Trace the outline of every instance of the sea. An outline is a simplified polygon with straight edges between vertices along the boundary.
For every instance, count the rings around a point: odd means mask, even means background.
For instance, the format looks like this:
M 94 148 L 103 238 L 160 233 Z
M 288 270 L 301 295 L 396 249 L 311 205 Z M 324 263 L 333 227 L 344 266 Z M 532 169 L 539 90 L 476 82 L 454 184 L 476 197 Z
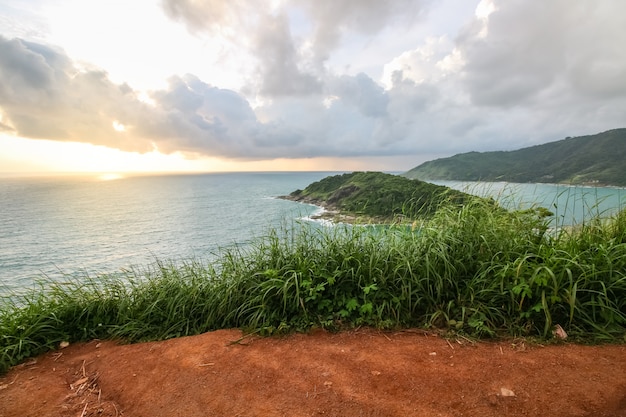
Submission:
M 220 250 L 236 245 L 243 246 L 268 234 L 271 229 L 316 222 L 310 218 L 321 208 L 277 198 L 338 172 L 247 172 L 188 175 L 133 176 L 62 176 L 56 177 L 0 178 L 0 294 L 11 294 L 31 287 L 41 280 L 62 280 L 69 276 L 98 276 L 151 265 L 158 261 L 209 260 L 219 255 Z M 606 187 L 572 187 L 544 184 L 476 183 L 440 181 L 436 183 L 471 193 L 495 198 L 508 208 L 526 208 L 541 204 L 555 213 L 555 221 L 560 225 L 580 223 L 594 215 L 611 216 L 626 204 L 626 189 Z

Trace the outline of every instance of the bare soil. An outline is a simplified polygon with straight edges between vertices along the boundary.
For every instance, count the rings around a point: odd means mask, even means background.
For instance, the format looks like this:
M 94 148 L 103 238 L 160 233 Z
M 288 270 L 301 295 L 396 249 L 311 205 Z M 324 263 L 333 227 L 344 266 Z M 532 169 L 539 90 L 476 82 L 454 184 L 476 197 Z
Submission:
M 160 342 L 123 345 L 110 341 L 92 341 L 51 352 L 13 368 L 0 379 L 0 417 L 93 416 L 113 417 L 198 416 L 442 416 L 626 416 L 626 345 L 585 346 L 563 343 L 542 346 L 521 340 L 493 342 L 474 342 L 462 338 L 449 340 L 418 330 L 390 332 L 361 329 L 333 334 L 321 331 L 272 338 L 246 337 L 238 330 L 225 330 Z

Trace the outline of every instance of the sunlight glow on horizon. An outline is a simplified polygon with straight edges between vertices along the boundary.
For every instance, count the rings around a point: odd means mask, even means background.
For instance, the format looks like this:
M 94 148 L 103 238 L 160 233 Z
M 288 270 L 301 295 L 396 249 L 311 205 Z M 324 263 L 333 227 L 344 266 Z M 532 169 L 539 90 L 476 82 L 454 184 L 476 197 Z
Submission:
M 111 181 L 121 179 L 125 178 L 124 177 L 124 175 L 116 173 L 108 173 L 106 174 L 102 174 L 97 177 L 98 180 L 103 181 Z
M 401 170 L 401 168 L 390 167 L 383 161 L 377 162 L 369 158 L 359 159 L 346 159 L 331 157 L 289 159 L 283 158 L 268 160 L 230 160 L 221 158 L 199 157 L 185 157 L 181 152 L 167 155 L 156 151 L 144 154 L 122 151 L 102 146 L 73 142 L 62 142 L 38 139 L 26 139 L 0 133 L 0 176 L 79 174 L 101 174 L 98 178 L 102 180 L 118 179 L 126 174 L 198 173 L 223 172 L 298 171 L 346 171 L 369 170 Z

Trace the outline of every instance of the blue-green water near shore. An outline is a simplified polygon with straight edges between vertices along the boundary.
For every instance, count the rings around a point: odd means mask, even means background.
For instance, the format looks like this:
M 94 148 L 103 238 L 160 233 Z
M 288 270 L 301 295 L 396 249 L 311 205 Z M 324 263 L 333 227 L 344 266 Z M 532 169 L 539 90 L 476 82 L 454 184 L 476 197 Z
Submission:
M 484 197 L 491 197 L 495 199 L 504 207 L 508 209 L 526 209 L 535 206 L 540 206 L 549 209 L 554 215 L 550 224 L 555 227 L 583 224 L 593 218 L 607 218 L 626 207 L 626 188 L 586 186 L 573 186 L 557 184 L 486 182 L 433 181 L 434 183 Z
M 115 272 L 126 268 L 148 265 L 158 260 L 208 259 L 221 248 L 235 244 L 244 244 L 267 233 L 271 228 L 290 227 L 293 223 L 314 213 L 318 208 L 275 198 L 337 173 L 325 172 L 291 172 L 287 173 L 229 173 L 194 175 L 138 176 L 105 181 L 92 177 L 0 178 L 0 293 L 31 287 L 35 279 L 45 275 L 52 279 L 61 279 L 65 274 L 85 273 L 92 275 Z M 449 182 L 442 184 L 474 193 L 492 195 L 512 207 L 518 208 L 538 203 L 557 213 L 560 224 L 580 223 L 588 216 L 598 213 L 608 215 L 624 206 L 626 190 L 615 188 L 570 187 L 540 184 L 474 184 Z

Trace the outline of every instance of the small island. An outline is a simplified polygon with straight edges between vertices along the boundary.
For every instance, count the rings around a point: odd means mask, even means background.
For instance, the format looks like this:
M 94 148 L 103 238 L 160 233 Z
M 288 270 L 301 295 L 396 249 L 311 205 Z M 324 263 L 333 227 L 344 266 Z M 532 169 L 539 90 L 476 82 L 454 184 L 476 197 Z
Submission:
M 327 177 L 309 185 L 303 190 L 297 190 L 288 195 L 280 198 L 324 207 L 324 212 L 317 217 L 337 222 L 348 223 L 377 223 L 381 224 L 412 221 L 430 217 L 444 204 L 462 205 L 470 198 L 478 198 L 447 187 L 382 172 L 354 172 Z

